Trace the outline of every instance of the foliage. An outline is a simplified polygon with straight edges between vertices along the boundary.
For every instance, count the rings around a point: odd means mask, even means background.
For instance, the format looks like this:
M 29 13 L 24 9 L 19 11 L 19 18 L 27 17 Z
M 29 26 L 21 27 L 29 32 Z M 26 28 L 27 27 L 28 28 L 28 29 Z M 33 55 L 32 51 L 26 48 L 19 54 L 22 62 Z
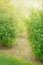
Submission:
M 28 39 L 29 39 L 31 43 L 32 49 L 36 57 L 40 59 L 38 60 L 42 60 L 43 62 L 43 11 L 33 10 L 32 11 L 30 17 L 28 19 Z
M 7 0 L 3 2 L 3 0 L 1 0 L 0 3 L 0 44 L 6 46 L 11 46 L 14 41 L 15 43 L 15 40 L 17 32 L 17 21 L 15 17 L 14 10 L 15 12 L 15 9 L 13 5 L 9 4 Z M 6 2 L 8 3 L 5 3 Z

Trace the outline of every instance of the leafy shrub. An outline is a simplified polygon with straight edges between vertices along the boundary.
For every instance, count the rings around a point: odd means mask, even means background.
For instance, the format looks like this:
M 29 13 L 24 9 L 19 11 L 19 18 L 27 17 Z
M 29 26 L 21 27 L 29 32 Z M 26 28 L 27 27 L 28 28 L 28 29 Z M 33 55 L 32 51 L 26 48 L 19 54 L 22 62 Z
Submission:
M 15 20 L 14 15 L 14 10 L 13 6 L 9 5 L 9 6 L 6 7 L 6 6 L 3 8 L 4 7 L 0 8 L 0 45 L 9 46 L 10 46 L 14 43 L 12 42 L 15 42 L 17 30 L 16 18 Z M 2 4 L 1 3 L 1 5 L 2 5 Z
M 36 57 L 40 59 L 41 60 L 43 60 L 43 11 L 33 10 L 31 13 L 31 14 L 28 20 L 28 39 L 31 43 L 32 49 Z

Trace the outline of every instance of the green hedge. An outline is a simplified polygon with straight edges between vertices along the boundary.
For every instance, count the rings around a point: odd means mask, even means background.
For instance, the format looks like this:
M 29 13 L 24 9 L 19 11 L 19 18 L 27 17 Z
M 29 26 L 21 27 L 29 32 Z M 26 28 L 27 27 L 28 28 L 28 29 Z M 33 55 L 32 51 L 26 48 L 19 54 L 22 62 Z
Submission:
M 28 19 L 28 39 L 30 42 L 31 48 L 32 46 L 32 51 L 33 51 L 36 57 L 36 58 L 40 58 L 38 59 L 43 61 L 43 11 L 33 10 L 32 11 L 30 17 Z
M 13 5 L 9 5 L 9 3 L 6 7 L 6 4 L 3 8 L 4 3 L 3 6 L 1 3 L 0 5 L 3 7 L 1 8 L 0 9 L 0 45 L 9 46 L 10 46 L 14 43 L 13 42 L 15 43 L 17 32 L 17 21 L 14 15 L 16 14 L 14 12 L 15 10 Z

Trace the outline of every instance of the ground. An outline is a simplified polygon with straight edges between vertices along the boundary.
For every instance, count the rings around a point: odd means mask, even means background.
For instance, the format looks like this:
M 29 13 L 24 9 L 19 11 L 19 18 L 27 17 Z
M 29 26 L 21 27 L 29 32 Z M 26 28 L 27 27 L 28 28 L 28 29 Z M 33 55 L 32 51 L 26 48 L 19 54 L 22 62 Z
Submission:
M 11 56 L 15 56 L 20 58 L 24 60 L 25 61 L 33 61 L 39 63 L 41 62 L 37 61 L 32 53 L 30 44 L 27 39 L 27 32 L 22 32 L 24 33 L 19 33 L 15 44 L 10 48 L 6 49 L 8 48 L 2 48 L 1 46 L 0 50 L 0 54 L 10 55 Z

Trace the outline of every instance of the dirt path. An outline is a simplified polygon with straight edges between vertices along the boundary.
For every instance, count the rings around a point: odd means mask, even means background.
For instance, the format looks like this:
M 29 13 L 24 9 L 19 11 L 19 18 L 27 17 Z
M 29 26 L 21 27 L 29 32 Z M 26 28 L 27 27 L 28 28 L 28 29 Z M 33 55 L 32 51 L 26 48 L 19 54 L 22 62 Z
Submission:
M 25 31 L 24 33 L 20 33 L 18 36 L 16 43 L 16 45 L 15 43 L 13 47 L 8 49 L 4 48 L 5 49 L 0 49 L 0 53 L 2 54 L 14 56 L 18 57 L 26 61 L 33 61 L 37 62 L 35 59 L 35 58 L 32 53 L 31 50 L 31 48 L 27 40 L 27 33 Z
M 13 44 L 15 45 L 11 48 L 9 49 L 4 48 L 6 49 L 0 49 L 0 53 L 11 55 L 15 56 L 20 57 L 25 60 L 30 60 L 30 58 L 32 55 L 31 56 L 30 46 L 28 42 L 27 41 L 27 33 L 25 31 L 24 33 L 20 33 L 18 36 L 16 43 L 17 44 Z

